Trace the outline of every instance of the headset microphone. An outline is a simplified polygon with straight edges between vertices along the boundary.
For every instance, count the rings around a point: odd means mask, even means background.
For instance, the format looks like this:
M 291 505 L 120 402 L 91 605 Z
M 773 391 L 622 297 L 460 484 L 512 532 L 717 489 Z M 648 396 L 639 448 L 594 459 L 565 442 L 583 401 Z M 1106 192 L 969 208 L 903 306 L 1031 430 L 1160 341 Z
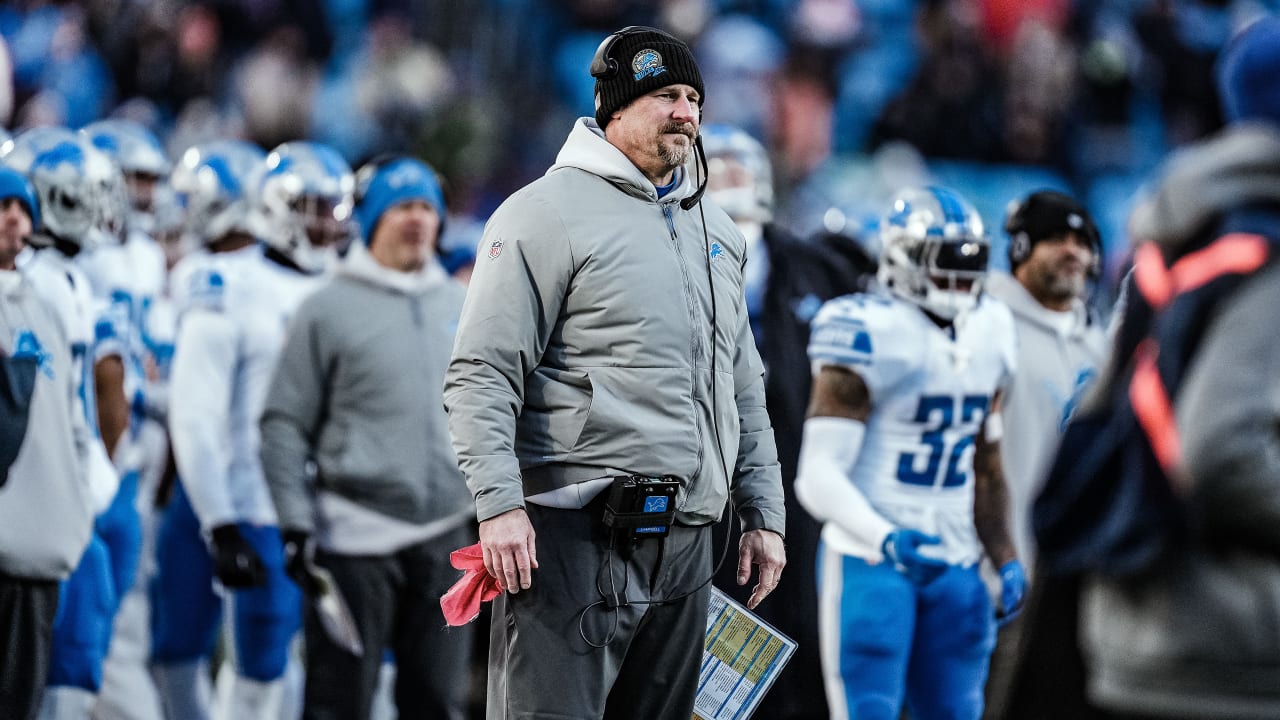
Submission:
M 688 197 L 680 201 L 682 209 L 689 210 L 700 202 L 706 188 L 709 169 L 703 146 L 701 133 L 695 139 L 695 171 L 697 171 L 698 163 L 701 163 L 700 181 L 696 190 Z

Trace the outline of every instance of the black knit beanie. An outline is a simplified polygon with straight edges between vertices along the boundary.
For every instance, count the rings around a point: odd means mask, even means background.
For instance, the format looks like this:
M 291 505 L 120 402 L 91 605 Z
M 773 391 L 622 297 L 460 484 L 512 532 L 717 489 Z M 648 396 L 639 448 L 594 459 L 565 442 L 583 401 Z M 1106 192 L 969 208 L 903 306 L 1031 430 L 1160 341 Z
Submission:
M 1030 194 L 1024 201 L 1011 203 L 1006 217 L 1005 230 L 1010 235 L 1009 256 L 1011 269 L 1015 269 L 1028 257 L 1034 245 L 1042 240 L 1068 232 L 1077 232 L 1089 242 L 1095 253 L 1101 253 L 1101 240 L 1099 230 L 1085 206 L 1069 195 L 1049 190 L 1042 190 Z
M 705 99 L 703 80 L 698 66 L 686 44 L 668 33 L 650 27 L 632 26 L 616 32 L 601 45 L 592 64 L 591 74 L 595 77 L 596 121 L 602 129 L 610 122 L 612 114 L 638 97 L 654 90 L 673 84 L 686 84 L 696 89 L 700 97 L 699 106 Z

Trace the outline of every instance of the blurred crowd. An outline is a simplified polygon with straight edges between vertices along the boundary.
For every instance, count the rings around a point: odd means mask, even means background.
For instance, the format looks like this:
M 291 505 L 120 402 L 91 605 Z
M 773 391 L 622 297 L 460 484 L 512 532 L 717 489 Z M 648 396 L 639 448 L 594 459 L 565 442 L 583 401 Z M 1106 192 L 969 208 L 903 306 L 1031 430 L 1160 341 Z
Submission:
M 18 0 L 0 9 L 0 33 L 7 47 L 12 81 L 0 89 L 0 118 L 11 129 L 50 124 L 76 127 L 108 115 L 138 120 L 162 138 L 171 153 L 215 137 L 240 136 L 267 148 L 300 136 L 332 144 L 353 164 L 385 151 L 411 151 L 430 160 L 451 183 L 451 208 L 482 221 L 507 193 L 543 172 L 571 118 L 591 113 L 593 85 L 582 71 L 605 32 L 630 23 L 662 26 L 690 42 L 708 77 L 707 121 L 730 122 L 764 141 L 774 161 L 783 224 L 804 237 L 823 230 L 858 236 L 895 186 L 924 179 L 967 189 L 990 225 L 997 223 L 1007 199 L 1036 186 L 1063 189 L 1083 197 L 1098 218 L 1111 255 L 1124 254 L 1124 221 L 1139 183 L 1169 150 L 1221 127 L 1211 64 L 1233 29 L 1277 5 L 1273 0 L 1035 0 L 480 0 L 462 3 L 399 0 Z M 454 233 L 473 239 L 477 229 L 457 222 Z

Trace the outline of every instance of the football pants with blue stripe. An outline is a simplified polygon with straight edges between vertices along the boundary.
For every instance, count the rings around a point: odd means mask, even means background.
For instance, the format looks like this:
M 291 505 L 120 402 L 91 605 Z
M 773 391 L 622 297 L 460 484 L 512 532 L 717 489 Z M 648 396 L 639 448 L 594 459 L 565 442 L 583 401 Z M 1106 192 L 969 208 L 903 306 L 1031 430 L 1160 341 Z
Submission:
M 913 720 L 977 720 L 983 713 L 983 690 L 996 635 L 992 604 L 977 567 L 952 566 L 932 581 L 918 586 L 888 564 L 868 564 L 865 560 L 836 552 L 824 543 L 819 550 L 819 615 L 822 661 L 832 719 L 851 718 L 858 720 L 898 720 L 904 701 Z

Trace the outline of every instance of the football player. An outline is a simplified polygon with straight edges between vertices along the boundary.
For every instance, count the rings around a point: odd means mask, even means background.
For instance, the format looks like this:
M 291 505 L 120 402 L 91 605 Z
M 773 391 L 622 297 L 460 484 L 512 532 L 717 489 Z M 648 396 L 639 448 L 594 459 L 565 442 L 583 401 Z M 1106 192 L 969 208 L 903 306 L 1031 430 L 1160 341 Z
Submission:
M 156 572 L 152 597 L 152 669 L 167 717 L 207 720 L 211 712 L 208 659 L 213 649 L 223 610 L 220 596 L 213 591 L 214 563 L 181 479 L 175 485 L 157 529 Z M 174 267 L 170 283 L 170 301 L 176 312 L 187 304 L 186 293 L 193 278 L 205 277 L 217 267 L 222 255 L 255 250 L 252 194 L 246 190 L 260 172 L 266 153 L 248 142 L 223 140 L 193 146 L 185 151 L 172 169 L 168 184 L 174 191 L 174 207 L 184 207 L 180 233 L 199 249 L 183 257 Z M 171 379 L 171 391 L 180 393 L 184 390 Z
M 979 214 L 955 191 L 933 187 L 900 191 L 881 226 L 880 279 L 884 289 L 829 301 L 815 317 L 809 348 L 814 378 L 795 488 L 801 504 L 824 524 L 819 559 L 819 617 L 823 671 L 832 718 L 897 720 L 905 701 L 913 720 L 977 720 L 982 714 L 983 688 L 998 621 L 1012 617 L 1020 607 L 1027 583 L 1006 528 L 1007 501 L 999 454 L 1000 394 L 1015 372 L 1015 338 L 1010 310 L 981 293 L 990 249 Z M 1001 571 L 1002 596 L 994 608 L 977 567 L 985 552 Z
M 351 232 L 348 228 L 353 202 L 354 179 L 347 163 L 329 147 L 311 142 L 286 143 L 269 153 L 255 182 L 249 182 L 254 209 L 247 237 L 213 239 L 243 243 L 242 247 L 193 261 L 182 275 L 186 286 L 175 347 L 169 419 L 174 450 L 183 485 L 201 528 L 210 538 L 215 576 L 227 591 L 234 638 L 231 648 L 236 674 L 220 710 L 226 718 L 279 718 L 286 697 L 283 679 L 289 658 L 288 645 L 300 626 L 302 597 L 295 583 L 286 575 L 276 514 L 262 474 L 257 423 L 290 314 L 336 255 L 336 248 Z M 197 170 L 195 180 L 231 186 L 235 180 L 224 163 L 212 159 Z M 250 241 L 256 233 L 262 244 Z
M 153 310 L 163 303 L 167 272 L 164 252 L 149 233 L 155 225 L 152 215 L 156 185 L 171 166 L 155 136 L 138 123 L 124 120 L 101 120 L 83 127 L 80 134 L 113 160 L 118 169 L 102 178 L 99 227 L 105 240 L 94 252 L 85 255 L 81 263 L 99 299 L 107 302 L 126 334 L 120 339 L 124 349 L 126 389 L 131 411 L 129 431 L 112 457 L 121 473 L 121 488 L 116 503 L 129 502 L 118 514 L 131 520 L 128 537 L 138 542 L 139 569 L 132 584 L 117 589 L 122 594 L 97 712 L 141 718 L 162 718 L 159 699 L 146 662 L 149 656 L 148 585 L 154 573 L 154 500 L 159 483 L 168 468 L 168 441 L 164 421 L 168 388 L 161 372 L 171 354 L 171 344 L 155 337 Z

